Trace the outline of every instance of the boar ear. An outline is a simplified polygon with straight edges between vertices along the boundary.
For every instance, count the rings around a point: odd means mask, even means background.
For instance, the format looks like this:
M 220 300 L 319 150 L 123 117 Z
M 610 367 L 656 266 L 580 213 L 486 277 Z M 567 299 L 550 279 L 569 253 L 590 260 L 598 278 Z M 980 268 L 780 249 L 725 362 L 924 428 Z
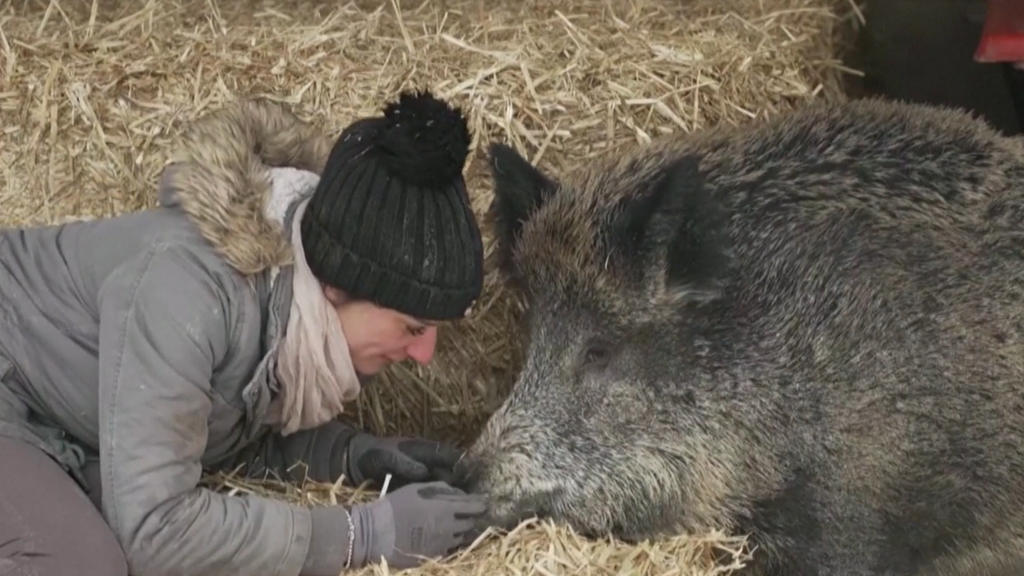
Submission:
M 489 213 L 495 232 L 498 245 L 496 250 L 499 266 L 507 275 L 512 275 L 512 256 L 523 224 L 557 188 L 557 183 L 532 165 L 512 148 L 503 144 L 495 143 L 489 147 L 490 169 L 493 181 L 493 198 L 489 209 Z
M 702 302 L 717 298 L 728 260 L 725 222 L 718 206 L 705 187 L 700 171 L 700 158 L 695 155 L 688 155 L 673 162 L 665 168 L 651 193 L 639 199 L 632 199 L 619 214 L 614 224 L 617 245 L 627 259 L 642 267 L 639 273 L 655 281 L 653 288 L 656 299 L 661 303 L 672 306 L 687 302 Z M 650 276 L 649 269 L 659 270 Z

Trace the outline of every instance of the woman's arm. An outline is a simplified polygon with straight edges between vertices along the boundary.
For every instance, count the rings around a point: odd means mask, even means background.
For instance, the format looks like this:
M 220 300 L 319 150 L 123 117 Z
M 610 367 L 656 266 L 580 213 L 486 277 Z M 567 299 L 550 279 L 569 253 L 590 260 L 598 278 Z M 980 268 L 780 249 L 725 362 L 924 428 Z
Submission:
M 333 483 L 343 474 L 347 476 L 345 454 L 350 442 L 359 432 L 354 426 L 334 419 L 312 430 L 302 430 L 287 436 L 274 432 L 268 432 L 252 445 L 228 460 L 220 463 L 215 467 L 219 470 L 232 470 L 241 467 L 240 474 L 250 478 L 272 477 L 280 480 L 298 483 L 308 479 L 317 482 Z
M 159 245 L 115 272 L 105 283 L 100 292 L 100 446 L 104 514 L 126 553 L 130 572 L 139 576 L 222 576 L 227 574 L 300 575 L 314 530 L 309 510 L 264 498 L 221 495 L 198 486 L 202 472 L 201 459 L 207 444 L 207 420 L 211 411 L 211 374 L 228 347 L 224 291 L 200 257 L 185 247 Z M 342 542 L 348 531 L 343 527 L 333 537 Z
M 286 436 L 271 432 L 236 456 L 215 466 L 219 470 L 237 470 L 251 478 L 274 477 L 281 480 L 299 483 L 306 479 L 318 482 L 334 483 L 343 474 L 347 485 L 359 485 L 368 480 L 376 487 L 381 487 L 387 476 L 391 476 L 391 486 L 398 488 L 414 482 L 448 481 L 453 474 L 453 468 L 461 456 L 461 452 L 450 446 L 437 441 L 424 438 L 392 437 L 378 437 L 335 419 L 313 429 L 299 432 Z

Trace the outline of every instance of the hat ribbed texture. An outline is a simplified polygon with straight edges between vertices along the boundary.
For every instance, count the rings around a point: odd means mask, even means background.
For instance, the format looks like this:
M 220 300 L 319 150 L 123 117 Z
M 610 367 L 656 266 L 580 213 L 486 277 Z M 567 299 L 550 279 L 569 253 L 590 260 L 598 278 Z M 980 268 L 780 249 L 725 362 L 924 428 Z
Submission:
M 398 102 L 387 105 L 384 117 L 360 119 L 348 127 L 334 145 L 318 185 L 300 224 L 306 258 L 312 272 L 322 281 L 349 294 L 424 320 L 448 320 L 462 317 L 481 293 L 483 281 L 483 250 L 480 230 L 470 204 L 462 172 L 470 140 L 465 120 L 457 110 L 426 92 L 418 94 L 403 93 Z

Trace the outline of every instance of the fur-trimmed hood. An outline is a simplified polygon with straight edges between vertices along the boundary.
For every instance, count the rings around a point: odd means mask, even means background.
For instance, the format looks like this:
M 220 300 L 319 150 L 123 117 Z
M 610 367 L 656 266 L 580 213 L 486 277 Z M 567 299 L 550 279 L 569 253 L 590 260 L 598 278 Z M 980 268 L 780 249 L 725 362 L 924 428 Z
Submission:
M 165 167 L 158 202 L 165 207 L 179 207 L 196 223 L 201 233 L 220 252 L 230 265 L 244 275 L 253 275 L 274 267 L 293 263 L 288 235 L 268 217 L 266 207 L 272 191 L 269 167 L 295 167 L 321 175 L 334 140 L 275 101 L 255 99 L 235 102 L 201 117 L 186 128 Z

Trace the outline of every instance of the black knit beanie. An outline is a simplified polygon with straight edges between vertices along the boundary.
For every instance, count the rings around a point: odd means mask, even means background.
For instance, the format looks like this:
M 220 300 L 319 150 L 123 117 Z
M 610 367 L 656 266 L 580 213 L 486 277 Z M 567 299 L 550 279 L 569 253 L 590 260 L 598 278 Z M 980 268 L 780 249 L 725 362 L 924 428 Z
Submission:
M 333 147 L 320 180 L 301 221 L 301 234 L 308 266 L 319 281 L 357 297 L 423 320 L 441 321 L 463 317 L 481 293 L 483 280 L 483 247 L 478 224 L 472 210 L 462 172 L 471 138 L 462 112 L 427 93 L 402 93 L 398 101 L 386 105 L 383 117 L 362 118 L 346 128 Z

